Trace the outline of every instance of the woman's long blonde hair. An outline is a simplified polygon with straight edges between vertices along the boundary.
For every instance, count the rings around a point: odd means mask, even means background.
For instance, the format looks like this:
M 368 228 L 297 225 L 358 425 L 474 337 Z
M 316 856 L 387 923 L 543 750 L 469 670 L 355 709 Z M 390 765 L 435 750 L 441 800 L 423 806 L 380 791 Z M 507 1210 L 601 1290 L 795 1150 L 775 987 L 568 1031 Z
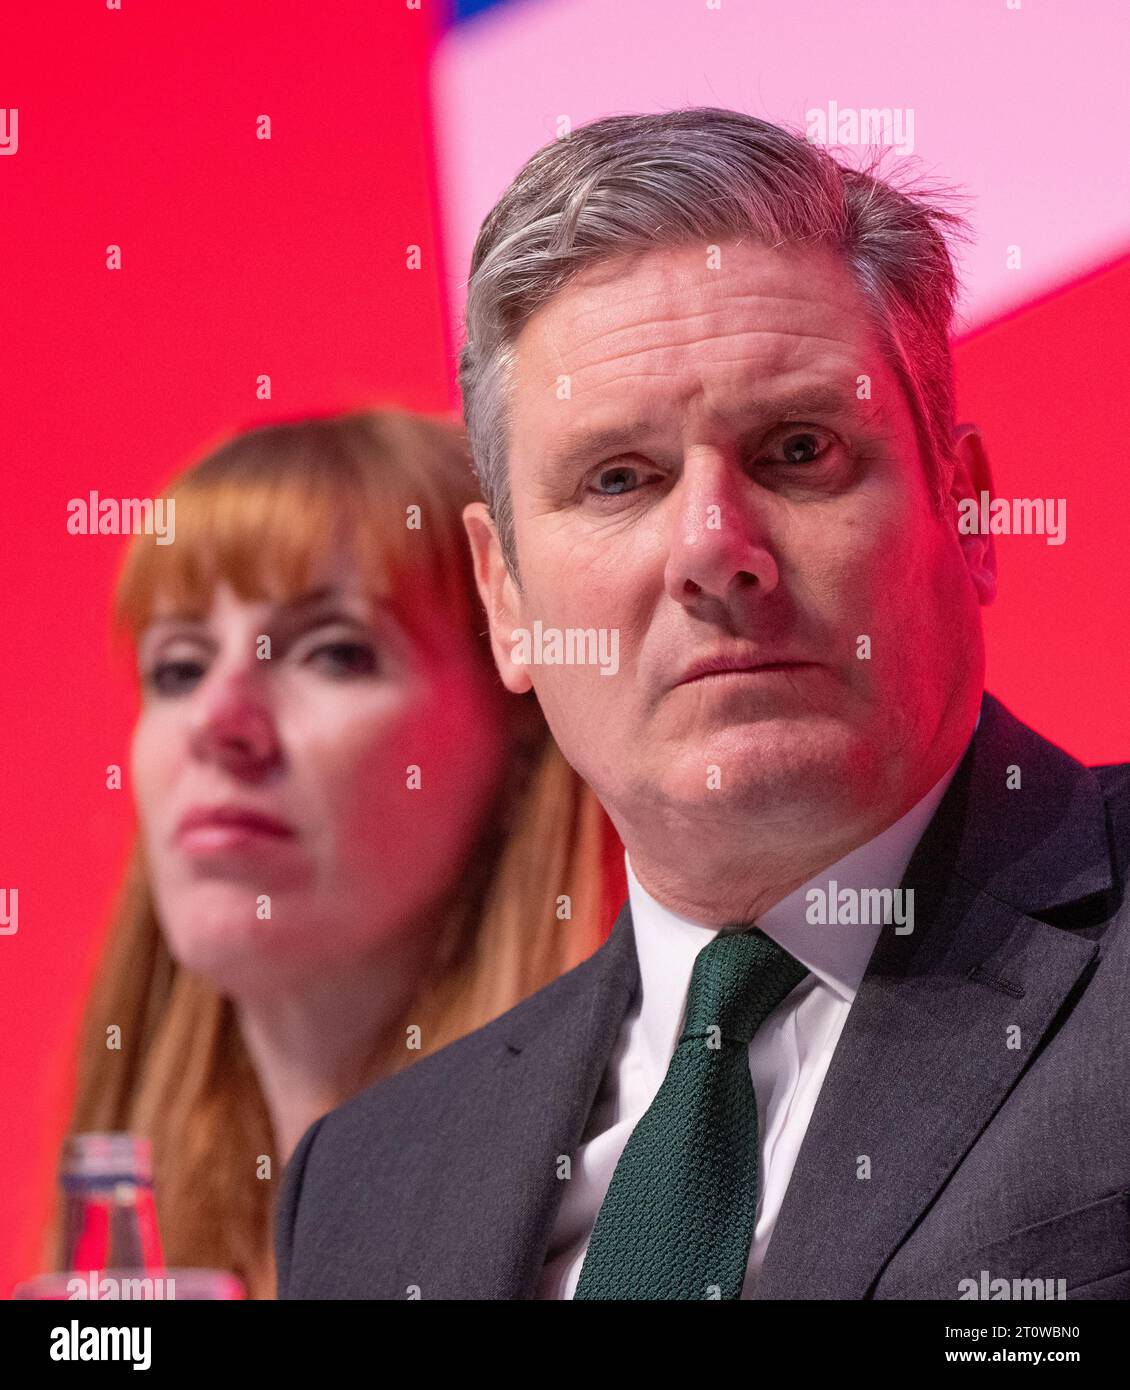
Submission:
M 397 410 L 374 409 L 254 429 L 229 440 L 178 478 L 167 493 L 176 503 L 175 543 L 161 547 L 145 536 L 132 541 L 116 593 L 115 626 L 135 642 L 159 599 L 170 598 L 181 611 L 204 614 L 216 580 L 225 578 L 242 598 L 296 597 L 317 565 L 344 548 L 376 591 L 394 602 L 402 584 L 429 585 L 453 624 L 467 624 L 491 660 L 460 513 L 478 495 L 462 431 L 452 423 Z M 173 960 L 159 926 L 139 838 L 135 844 L 83 1025 L 70 1133 L 124 1129 L 152 1139 L 158 1213 L 167 1265 L 216 1267 L 236 1272 L 254 1298 L 274 1295 L 273 1208 L 282 1169 L 267 1108 L 229 998 Z M 433 964 L 422 992 L 386 1030 L 374 1054 L 361 1060 L 338 1100 L 486 1023 L 588 956 L 603 941 L 624 891 L 619 840 L 593 793 L 563 760 L 531 695 L 514 698 L 515 750 L 507 780 L 446 906 Z M 57 1209 L 48 1238 L 52 1265 L 63 1259 Z M 404 1031 L 407 1017 L 422 1030 L 420 1049 L 408 1050 Z M 270 1180 L 256 1176 L 257 1155 L 272 1156 Z M 107 1047 L 108 1028 L 120 1028 L 120 1050 Z

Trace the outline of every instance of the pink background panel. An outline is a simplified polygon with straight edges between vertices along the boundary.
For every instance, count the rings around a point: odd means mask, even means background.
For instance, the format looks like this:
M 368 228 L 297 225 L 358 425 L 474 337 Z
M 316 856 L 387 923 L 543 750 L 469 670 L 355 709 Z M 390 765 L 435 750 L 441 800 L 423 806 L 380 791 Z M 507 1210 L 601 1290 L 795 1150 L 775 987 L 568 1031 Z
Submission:
M 449 31 L 438 48 L 432 74 L 438 165 L 444 199 L 449 304 L 459 322 L 471 249 L 480 221 L 524 161 L 556 134 L 559 115 L 568 115 L 574 127 L 603 115 L 704 104 L 731 107 L 803 129 L 810 108 L 911 108 L 915 116 L 913 167 L 928 177 L 958 184 L 968 193 L 976 241 L 960 258 L 966 289 L 962 326 L 976 325 L 1086 272 L 1130 246 L 1127 139 L 1130 128 L 1130 86 L 1125 71 L 1130 45 L 1130 7 L 1121 0 L 1024 0 L 1017 11 L 996 0 L 872 0 L 865 6 L 830 0 L 721 0 L 720 10 L 695 0 L 540 0 L 501 6 Z M 1022 270 L 1006 269 L 1006 247 L 1020 246 Z

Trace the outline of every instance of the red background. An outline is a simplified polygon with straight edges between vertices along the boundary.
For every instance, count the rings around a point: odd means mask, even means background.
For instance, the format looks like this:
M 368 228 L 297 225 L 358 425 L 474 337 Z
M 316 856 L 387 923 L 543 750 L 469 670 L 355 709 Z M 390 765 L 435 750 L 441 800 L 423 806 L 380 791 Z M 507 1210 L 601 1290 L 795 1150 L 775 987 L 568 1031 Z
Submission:
M 4 611 L 0 887 L 19 889 L 19 933 L 0 939 L 0 1295 L 38 1267 L 38 1243 L 67 1106 L 75 1030 L 132 829 L 127 763 L 134 704 L 127 655 L 110 645 L 107 612 L 123 540 L 66 533 L 66 501 L 75 496 L 152 496 L 177 469 L 223 433 L 271 419 L 383 400 L 426 410 L 455 409 L 454 348 L 441 289 L 439 227 L 427 88 L 433 14 L 365 0 L 337 0 L 328 19 L 322 8 L 254 0 L 129 5 L 122 11 L 44 5 L 33 18 L 7 19 L 0 69 L 0 105 L 20 108 L 20 151 L 0 161 L 0 247 L 5 283 L 0 319 L 0 564 Z M 1088 763 L 1127 757 L 1123 714 L 1130 662 L 1125 632 L 1129 482 L 1121 427 L 1128 424 L 1130 263 L 1123 261 L 976 334 L 958 346 L 960 413 L 983 424 L 1002 495 L 1067 498 L 1067 544 L 1048 547 L 1040 537 L 1001 538 L 1001 598 L 988 613 L 989 687 L 1023 719 Z M 124 789 L 106 790 L 106 766 L 123 766 Z M 273 400 L 255 401 L 258 374 L 271 375 Z M 405 269 L 406 247 L 422 247 L 423 269 Z M 105 269 L 109 244 L 122 246 L 123 269 Z M 272 140 L 254 138 L 258 115 L 271 116 Z

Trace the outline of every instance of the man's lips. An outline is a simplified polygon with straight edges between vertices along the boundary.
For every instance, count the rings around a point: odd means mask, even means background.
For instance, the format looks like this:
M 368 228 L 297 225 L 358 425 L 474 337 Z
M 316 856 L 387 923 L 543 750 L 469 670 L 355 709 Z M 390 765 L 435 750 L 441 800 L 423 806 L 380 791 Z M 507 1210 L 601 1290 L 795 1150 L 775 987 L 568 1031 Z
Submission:
M 736 657 L 715 656 L 703 658 L 691 664 L 677 681 L 677 685 L 706 681 L 719 677 L 752 676 L 777 672 L 797 671 L 814 666 L 818 663 L 798 660 L 764 660 L 755 658 L 747 659 Z
M 238 806 L 192 807 L 181 819 L 175 832 L 175 839 L 182 848 L 190 852 L 202 852 L 282 842 L 295 837 L 295 829 L 283 820 L 254 808 Z

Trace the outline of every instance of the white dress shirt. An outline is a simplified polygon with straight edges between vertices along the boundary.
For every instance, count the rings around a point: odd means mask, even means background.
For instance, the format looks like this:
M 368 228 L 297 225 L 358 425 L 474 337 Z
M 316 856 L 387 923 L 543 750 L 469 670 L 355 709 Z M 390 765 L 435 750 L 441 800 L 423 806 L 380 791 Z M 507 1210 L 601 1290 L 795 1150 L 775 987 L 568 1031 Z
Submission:
M 815 888 L 828 894 L 831 879 L 842 889 L 898 888 L 912 854 L 957 769 L 960 757 L 919 803 L 886 830 L 823 871 L 755 919 L 757 926 L 811 971 L 762 1024 L 749 1046 L 749 1065 L 758 1108 L 760 1152 L 760 1190 L 755 1228 L 741 1298 L 753 1298 L 757 1279 L 788 1183 L 833 1053 L 883 924 L 815 925 L 807 921 L 808 892 Z M 720 930 L 683 918 L 655 900 L 639 883 L 625 854 L 629 899 L 640 973 L 640 988 L 624 1022 L 567 1179 L 537 1291 L 538 1299 L 572 1299 L 595 1221 L 624 1146 L 663 1082 L 680 1035 L 695 957 Z

